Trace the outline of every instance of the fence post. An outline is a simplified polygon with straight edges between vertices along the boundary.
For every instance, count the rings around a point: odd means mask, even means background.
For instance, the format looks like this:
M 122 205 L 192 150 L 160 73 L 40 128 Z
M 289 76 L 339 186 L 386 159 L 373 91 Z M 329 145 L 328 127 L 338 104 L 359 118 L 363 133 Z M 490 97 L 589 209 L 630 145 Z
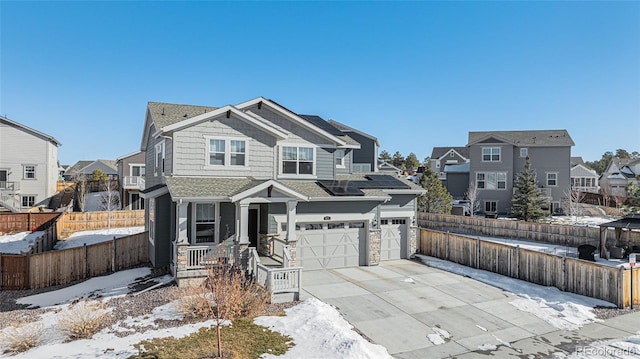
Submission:
M 111 262 L 112 272 L 116 272 L 116 238 L 114 235 L 112 242 L 112 248 L 113 246 Z
M 85 267 L 85 271 L 84 278 L 88 278 L 89 276 L 89 269 L 88 252 L 88 248 L 86 243 L 83 244 L 84 248 Z
M 624 288 L 624 270 L 622 266 L 620 266 L 618 272 L 618 281 L 617 290 L 618 294 L 617 307 L 623 309 L 624 307 L 624 295 L 625 297 Z
M 3 274 L 2 259 L 3 257 L 1 253 L 0 256 L 0 290 L 3 290 Z
M 26 263 L 26 274 L 25 278 L 24 283 L 25 284 L 23 289 L 31 289 L 30 278 L 30 263 L 31 263 L 30 259 L 31 255 L 27 253 L 26 258 L 27 258 Z
M 446 259 L 449 260 L 450 260 L 450 235 L 448 230 L 446 233 Z
M 563 279 L 561 289 L 562 291 L 566 291 L 568 279 L 568 275 L 566 263 L 566 254 L 565 252 L 565 256 L 562 257 L 562 265 Z
M 520 255 L 521 255 L 520 251 L 521 249 L 519 245 L 517 245 L 516 248 L 516 269 L 515 278 L 518 279 L 520 278 Z
M 479 235 L 476 239 L 476 247 L 475 260 L 476 258 L 475 268 L 478 269 L 480 268 L 480 245 L 481 241 Z

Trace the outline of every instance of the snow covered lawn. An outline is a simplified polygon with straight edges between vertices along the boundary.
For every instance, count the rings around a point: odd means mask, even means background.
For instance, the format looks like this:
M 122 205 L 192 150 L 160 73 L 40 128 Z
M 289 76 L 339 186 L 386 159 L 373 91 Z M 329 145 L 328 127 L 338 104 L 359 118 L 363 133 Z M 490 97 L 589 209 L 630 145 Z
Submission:
M 54 249 L 60 250 L 68 248 L 81 247 L 85 245 L 89 245 L 112 240 L 114 237 L 119 238 L 135 234 L 144 232 L 144 226 L 138 226 L 136 227 L 131 227 L 113 228 L 96 230 L 75 232 L 68 238 L 57 243 Z
M 38 238 L 39 238 L 46 233 L 42 231 L 34 232 L 30 232 L 21 232 L 13 234 L 0 236 L 0 253 L 11 254 L 20 254 L 28 252 L 34 244 Z

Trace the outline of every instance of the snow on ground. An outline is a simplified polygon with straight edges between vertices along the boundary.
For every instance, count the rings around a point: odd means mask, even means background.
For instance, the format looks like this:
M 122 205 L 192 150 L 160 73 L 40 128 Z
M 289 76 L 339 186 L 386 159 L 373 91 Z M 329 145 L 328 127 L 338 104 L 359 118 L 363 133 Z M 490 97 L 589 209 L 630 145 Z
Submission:
M 310 358 L 330 358 L 334 359 L 361 358 L 392 358 L 384 347 L 370 343 L 361 336 L 352 330 L 352 326 L 343 318 L 335 308 L 314 298 L 310 298 L 296 306 L 285 310 L 287 316 L 268 316 L 255 318 L 254 322 L 259 325 L 265 326 L 273 330 L 289 336 L 294 340 L 295 346 L 281 356 L 266 354 L 261 357 L 265 359 Z
M 97 192 L 87 193 L 85 201 L 84 211 L 88 212 L 95 211 L 104 211 L 104 206 L 103 202 L 104 202 L 103 198 L 106 198 L 107 192 Z M 119 194 L 115 191 L 114 195 L 119 198 Z
M 110 275 L 95 277 L 75 285 L 57 290 L 21 298 L 17 300 L 18 304 L 28 305 L 32 308 L 39 307 L 47 307 L 67 303 L 79 298 L 111 297 L 124 295 L 130 292 L 128 285 L 136 281 L 136 279 L 148 276 L 151 273 L 150 268 L 136 268 L 118 272 Z M 173 279 L 168 276 L 163 276 L 160 280 L 164 282 L 169 282 Z
M 415 255 L 429 266 L 472 278 L 481 282 L 497 287 L 514 294 L 520 297 L 509 303 L 522 311 L 531 313 L 544 320 L 556 328 L 566 330 L 576 330 L 585 324 L 600 321 L 591 310 L 597 306 L 616 307 L 612 303 L 571 293 L 561 291 L 556 288 L 543 286 L 485 271 L 472 268 L 431 257 L 420 255 Z
M 13 254 L 20 254 L 28 252 L 34 244 L 37 239 L 43 235 L 44 235 L 44 231 L 38 231 L 36 232 L 21 232 L 13 234 L 0 236 L 0 253 Z
M 587 346 L 581 348 L 567 357 L 573 359 L 613 358 L 618 359 L 636 359 L 640 357 L 640 331 L 638 335 L 632 336 L 621 340 L 617 339 L 605 341 L 595 342 Z
M 58 250 L 68 248 L 81 247 L 86 244 L 89 245 L 111 240 L 115 237 L 118 238 L 144 232 L 144 226 L 139 226 L 135 227 L 131 227 L 113 228 L 97 230 L 75 232 L 67 239 L 59 241 L 54 248 Z
M 554 224 L 569 225 L 574 225 L 583 226 L 596 227 L 603 223 L 607 223 L 620 218 L 621 217 L 605 217 L 583 216 L 553 216 L 549 218 L 550 222 Z

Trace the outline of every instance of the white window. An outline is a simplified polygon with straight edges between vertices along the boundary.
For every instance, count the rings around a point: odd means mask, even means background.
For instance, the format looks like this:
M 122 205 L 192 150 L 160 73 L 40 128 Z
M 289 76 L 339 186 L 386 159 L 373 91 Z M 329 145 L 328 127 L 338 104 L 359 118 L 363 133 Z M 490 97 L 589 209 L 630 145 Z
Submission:
M 335 151 L 336 167 L 339 168 L 345 168 L 345 150 L 339 149 Z
M 208 243 L 215 242 L 215 229 L 216 215 L 215 204 L 211 203 L 197 203 L 195 206 L 195 210 L 196 238 L 195 243 Z
M 131 164 L 130 167 L 130 172 L 131 176 L 138 177 L 144 177 L 145 175 L 145 165 L 137 164 Z
M 27 208 L 32 207 L 35 205 L 35 195 L 25 195 L 21 196 L 21 205 L 23 208 Z
M 208 165 L 215 166 L 246 166 L 247 160 L 246 156 L 247 154 L 247 143 L 245 140 L 231 139 L 209 138 L 208 143 Z
M 526 158 L 528 155 L 528 149 L 526 148 L 520 148 L 520 157 L 522 158 Z
M 155 145 L 155 164 L 154 175 L 157 176 L 163 174 L 164 174 L 165 166 L 165 144 L 164 140 Z
M 307 175 L 314 175 L 314 157 L 315 152 L 313 147 L 304 147 L 282 146 L 282 174 Z
M 483 147 L 482 150 L 482 161 L 485 162 L 500 162 L 501 160 L 501 148 L 499 147 Z
M 493 213 L 497 212 L 497 201 L 487 200 L 484 202 L 485 206 L 485 212 L 493 212 Z
M 506 190 L 506 184 L 507 176 L 506 172 L 476 172 L 476 186 L 478 189 L 501 190 Z
M 557 179 L 558 173 L 552 172 L 546 174 L 547 178 L 547 186 L 557 186 Z
M 24 173 L 23 178 L 26 179 L 36 179 L 36 166 L 34 165 L 24 165 Z
M 149 198 L 149 217 L 148 221 L 149 225 L 148 229 L 149 231 L 149 241 L 154 244 L 155 236 L 155 198 Z

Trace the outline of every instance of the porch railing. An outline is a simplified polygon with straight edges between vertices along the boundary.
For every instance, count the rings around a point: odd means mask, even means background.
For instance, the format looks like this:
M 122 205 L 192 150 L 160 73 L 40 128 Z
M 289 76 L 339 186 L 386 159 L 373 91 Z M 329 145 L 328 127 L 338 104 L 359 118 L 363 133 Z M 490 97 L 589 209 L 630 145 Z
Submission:
M 289 293 L 294 293 L 295 300 L 299 299 L 299 294 L 301 286 L 302 267 L 290 267 L 278 268 L 268 267 L 260 263 L 260 260 L 257 252 L 255 248 L 250 248 L 249 262 L 249 266 L 257 283 L 268 289 L 272 294 Z M 285 257 L 289 257 L 288 253 L 284 252 Z
M 5 191 L 15 191 L 20 189 L 20 182 L 8 181 L 0 181 L 0 190 Z
M 222 263 L 223 264 L 232 264 L 239 257 L 238 248 L 237 246 L 216 245 L 218 246 L 191 246 L 187 247 L 187 258 L 186 270 L 203 269 L 214 264 Z
M 123 179 L 123 188 L 128 189 L 136 189 L 143 190 L 145 187 L 145 181 L 144 177 L 138 176 L 125 176 Z
M 21 204 L 20 200 L 17 199 L 3 191 L 0 191 L 0 205 L 5 207 L 13 212 L 20 212 L 21 208 Z

